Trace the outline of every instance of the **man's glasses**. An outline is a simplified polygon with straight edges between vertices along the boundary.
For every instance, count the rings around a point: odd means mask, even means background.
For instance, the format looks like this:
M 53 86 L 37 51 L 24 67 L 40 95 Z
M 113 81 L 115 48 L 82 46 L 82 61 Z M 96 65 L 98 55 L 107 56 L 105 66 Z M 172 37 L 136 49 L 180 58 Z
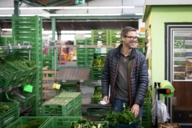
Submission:
M 124 36 L 125 38 L 134 39 L 132 40 L 137 40 L 139 38 L 136 36 Z

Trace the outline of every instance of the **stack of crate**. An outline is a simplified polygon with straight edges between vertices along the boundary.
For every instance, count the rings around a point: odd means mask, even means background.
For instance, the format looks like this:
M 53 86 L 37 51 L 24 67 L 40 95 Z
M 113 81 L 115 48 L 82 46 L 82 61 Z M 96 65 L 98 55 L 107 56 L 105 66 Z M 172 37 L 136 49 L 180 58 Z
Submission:
M 0 46 L 8 46 L 9 44 L 15 46 L 15 44 L 16 46 L 15 41 L 13 37 L 0 37 Z
M 13 16 L 12 19 L 12 37 L 14 37 L 17 42 L 17 44 L 24 45 L 28 45 L 29 43 L 32 47 L 31 51 L 31 55 L 30 59 L 35 62 L 35 63 L 38 67 L 38 69 L 35 77 L 31 83 L 32 86 L 33 84 L 33 93 L 36 95 L 35 104 L 32 110 L 32 115 L 38 115 L 39 113 L 39 109 L 42 103 L 42 70 L 43 64 L 42 59 L 43 61 L 42 42 L 42 18 L 38 17 L 39 16 L 25 17 L 17 16 Z M 28 59 L 28 50 L 19 50 L 20 54 L 24 57 L 27 57 Z
M 43 102 L 42 109 L 42 115 L 47 116 L 81 116 L 82 114 L 82 94 L 78 92 L 63 92 L 49 100 L 44 103 Z
M 108 39 L 109 35 L 109 30 L 93 30 L 91 31 L 92 43 L 94 45 L 99 45 L 97 44 L 108 45 L 109 43 L 109 37 Z
M 72 115 L 77 116 L 81 116 L 82 114 L 82 94 L 79 92 L 61 92 L 60 94 L 55 97 L 66 99 L 72 99 L 73 101 L 73 106 L 74 104 L 73 111 Z
M 93 59 L 91 65 L 90 70 L 91 68 L 91 79 L 94 80 L 101 80 L 102 73 L 104 66 L 107 54 L 111 49 L 112 48 L 95 48 L 95 51 Z
M 93 96 L 92 94 L 91 100 L 91 104 L 98 104 L 102 99 L 102 89 L 101 85 L 97 85 L 96 87 L 95 85 Z
M 136 49 L 138 50 L 144 54 L 145 54 L 145 38 L 138 38 L 138 46 L 140 46 Z
M 19 108 L 19 104 L 18 102 L 14 102 L 8 101 L 10 102 L 0 102 L 0 109 L 1 107 L 0 116 L 0 128 L 4 128 L 10 124 L 10 123 L 19 118 L 19 113 L 20 115 Z
M 95 48 L 83 48 L 83 45 L 89 45 L 91 44 L 90 39 L 77 39 L 76 41 L 76 45 L 82 45 L 82 48 L 77 48 L 77 66 L 82 67 L 89 67 L 91 64 L 95 50 Z
M 17 45 L 15 43 L 15 39 L 11 37 L 0 37 L 0 46 L 9 46 L 9 44 L 13 46 Z M 2 49 L 4 50 L 0 50 L 0 54 L 4 54 L 5 55 L 9 52 L 8 49 Z
M 109 41 L 111 45 L 114 45 L 118 43 L 121 43 L 121 30 L 109 30 Z
M 10 123 L 6 128 L 33 128 L 31 127 L 38 128 L 36 127 L 41 128 L 52 128 L 50 127 L 44 127 L 44 124 L 49 121 L 51 117 L 49 116 L 24 116 L 20 117 L 16 120 L 15 121 Z M 49 126 L 52 124 L 47 125 Z
M 152 117 L 151 113 L 152 105 L 152 98 L 151 91 L 149 88 L 147 91 L 144 99 L 143 110 L 142 125 L 144 128 L 148 128 L 152 127 Z

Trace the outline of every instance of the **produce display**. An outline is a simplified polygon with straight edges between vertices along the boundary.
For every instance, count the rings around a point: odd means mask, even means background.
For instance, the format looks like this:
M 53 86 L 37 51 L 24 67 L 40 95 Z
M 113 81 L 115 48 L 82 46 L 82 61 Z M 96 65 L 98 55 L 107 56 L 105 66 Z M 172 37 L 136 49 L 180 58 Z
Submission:
M 96 67 L 104 67 L 104 66 L 106 59 L 105 57 L 100 57 L 102 58 L 94 58 L 93 62 L 93 66 Z
M 36 119 L 28 122 L 26 123 L 28 124 L 20 125 L 16 128 L 38 128 L 45 120 L 40 119 Z
M 35 67 L 35 63 L 33 61 L 29 61 L 24 59 L 21 57 L 17 55 L 9 55 L 11 56 L 7 56 L 5 59 L 5 60 L 10 62 L 14 64 L 16 64 L 16 66 L 17 66 L 22 69 L 24 68 L 17 63 L 23 64 L 29 67 Z
M 0 103 L 0 114 L 1 114 L 9 110 L 10 109 L 9 105 L 5 104 L 7 103 L 1 102 Z
M 94 92 L 91 98 L 91 103 L 95 104 L 99 104 L 97 103 L 100 102 L 102 99 L 102 93 L 101 86 L 95 86 Z
M 88 120 L 84 118 L 81 119 L 76 122 L 72 122 L 72 124 L 71 128 L 108 128 L 108 126 L 107 122 L 95 122 Z
M 102 120 L 108 121 L 110 126 L 118 125 L 119 124 L 125 124 L 129 125 L 134 124 L 138 124 L 138 127 L 136 128 L 144 128 L 139 124 L 141 124 L 141 120 L 137 118 L 136 119 L 134 115 L 130 110 L 130 108 L 126 107 L 125 108 L 125 104 L 123 105 L 124 109 L 122 112 L 118 112 L 108 111 L 104 118 Z

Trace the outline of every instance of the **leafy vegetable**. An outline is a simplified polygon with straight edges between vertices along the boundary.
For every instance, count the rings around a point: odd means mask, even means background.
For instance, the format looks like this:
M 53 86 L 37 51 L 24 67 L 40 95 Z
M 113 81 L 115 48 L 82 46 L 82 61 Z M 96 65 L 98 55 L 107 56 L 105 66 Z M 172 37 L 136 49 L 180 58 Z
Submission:
M 16 128 L 38 128 L 45 120 L 40 119 L 36 119 L 34 120 L 33 120 L 29 122 L 26 123 L 28 124 L 20 125 Z
M 102 120 L 108 121 L 110 123 L 108 124 L 113 126 L 117 124 L 129 124 L 131 125 L 133 123 L 137 123 L 139 124 L 137 128 L 142 128 L 142 126 L 140 126 L 141 122 L 141 120 L 137 118 L 136 119 L 134 115 L 130 110 L 130 108 L 124 106 L 123 105 L 124 109 L 122 112 L 118 112 L 108 111 L 106 115 Z
M 108 128 L 108 126 L 107 122 L 101 123 L 98 122 L 98 123 L 88 120 L 84 118 L 81 119 L 76 122 L 72 122 L 72 124 L 71 128 Z
M 9 110 L 11 108 L 9 106 L 3 103 L 0 103 L 0 113 L 3 113 Z

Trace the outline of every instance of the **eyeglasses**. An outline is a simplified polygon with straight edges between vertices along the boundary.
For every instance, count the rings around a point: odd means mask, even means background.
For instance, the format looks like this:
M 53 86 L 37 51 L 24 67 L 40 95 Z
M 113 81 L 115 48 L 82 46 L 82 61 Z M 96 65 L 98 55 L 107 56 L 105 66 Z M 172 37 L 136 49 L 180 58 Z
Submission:
M 125 38 L 134 39 L 132 40 L 137 40 L 139 38 L 137 36 L 133 37 L 135 36 L 124 36 Z

